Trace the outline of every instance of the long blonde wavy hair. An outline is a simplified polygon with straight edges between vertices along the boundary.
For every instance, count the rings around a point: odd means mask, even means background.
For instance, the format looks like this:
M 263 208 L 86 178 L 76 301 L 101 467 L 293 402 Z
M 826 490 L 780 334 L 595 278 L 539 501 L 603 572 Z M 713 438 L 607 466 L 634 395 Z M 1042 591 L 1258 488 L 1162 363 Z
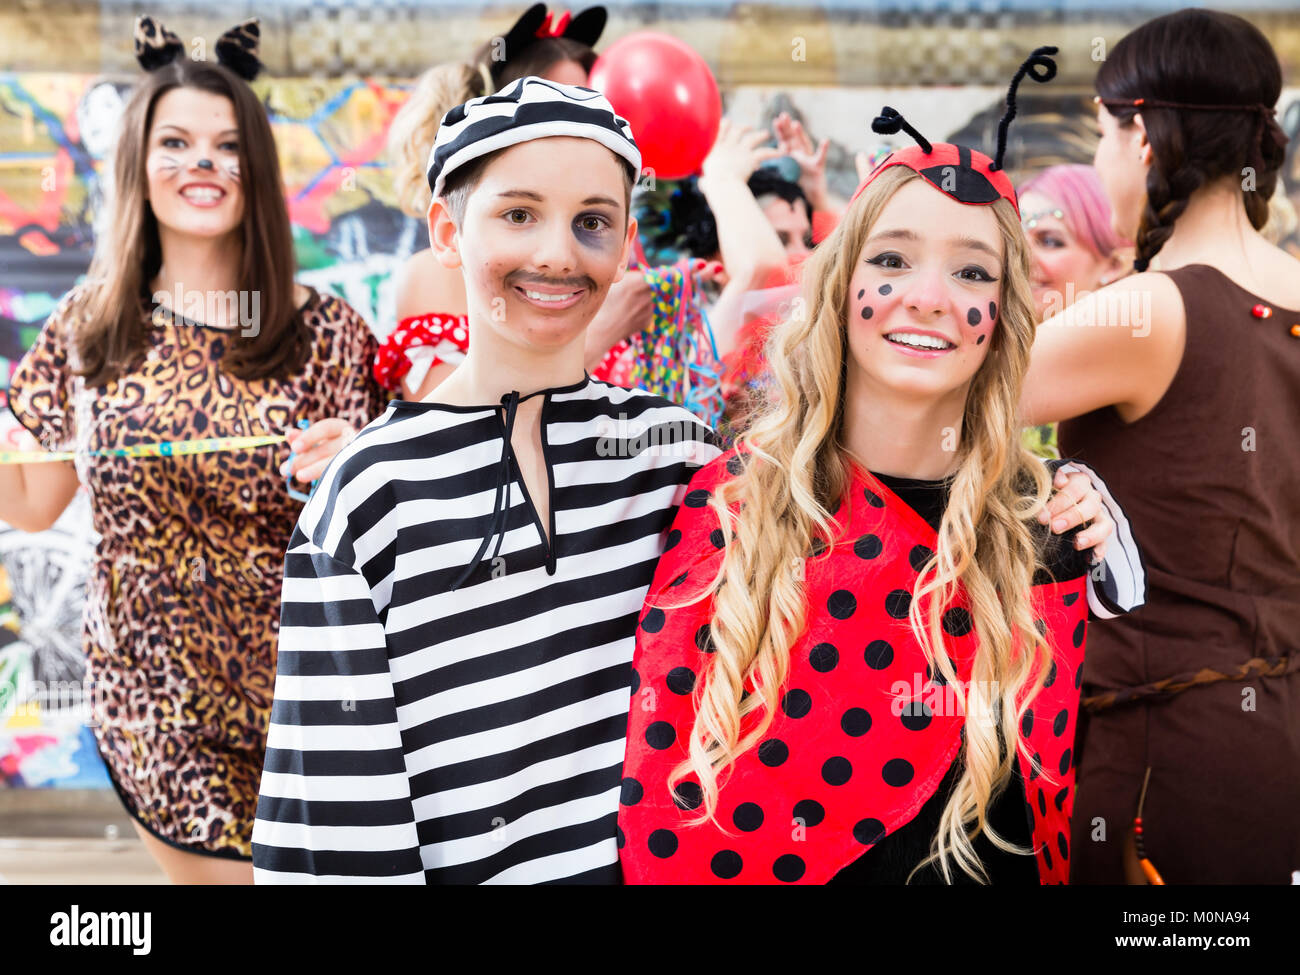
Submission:
M 408 215 L 423 218 L 428 210 L 431 193 L 426 174 L 429 156 L 442 118 L 450 109 L 472 98 L 493 93 L 516 79 L 532 75 L 542 75 L 556 63 L 567 60 L 576 62 L 589 72 L 598 57 L 592 48 L 580 42 L 565 38 L 537 38 L 521 52 L 504 63 L 495 75 L 489 68 L 499 59 L 501 38 L 494 38 L 483 44 L 466 62 L 450 62 L 433 66 L 420 75 L 409 98 L 393 117 L 388 134 L 388 149 L 399 205 Z
M 721 571 L 705 594 L 715 595 L 711 634 L 715 650 L 695 689 L 696 715 L 687 759 L 673 771 L 668 787 L 694 772 L 704 791 L 698 823 L 715 817 L 721 776 L 738 757 L 760 742 L 772 723 L 790 667 L 791 650 L 804 631 L 806 603 L 801 565 L 815 539 L 835 545 L 830 513 L 849 490 L 852 474 L 843 443 L 848 347 L 849 286 L 861 248 L 886 204 L 900 188 L 919 176 L 905 167 L 892 167 L 875 178 L 803 266 L 802 307 L 777 324 L 767 351 L 776 382 L 770 399 L 741 438 L 743 470 L 716 490 L 709 503 L 723 525 L 730 524 Z M 1049 496 L 1050 478 L 1042 463 L 1020 445 L 1019 398 L 1035 332 L 1027 250 L 1017 215 L 1007 201 L 992 203 L 1005 255 L 1000 298 L 1001 315 L 986 358 L 970 383 L 948 504 L 940 525 L 936 551 L 917 577 L 908 620 L 933 671 L 943 674 L 966 715 L 961 776 L 945 808 L 929 855 L 915 869 L 937 860 L 948 883 L 952 862 L 981 882 L 988 880 L 972 843 L 982 830 L 1000 850 L 1027 852 L 997 835 L 986 818 L 991 802 L 1009 781 L 1024 712 L 1046 679 L 1051 650 L 1037 628 L 1028 593 L 1040 558 L 1036 514 Z M 959 687 L 945 644 L 940 618 L 961 583 L 968 597 L 978 644 L 968 692 Z M 1032 681 L 1031 692 L 1018 709 L 1015 698 Z M 748 678 L 756 690 L 743 695 Z

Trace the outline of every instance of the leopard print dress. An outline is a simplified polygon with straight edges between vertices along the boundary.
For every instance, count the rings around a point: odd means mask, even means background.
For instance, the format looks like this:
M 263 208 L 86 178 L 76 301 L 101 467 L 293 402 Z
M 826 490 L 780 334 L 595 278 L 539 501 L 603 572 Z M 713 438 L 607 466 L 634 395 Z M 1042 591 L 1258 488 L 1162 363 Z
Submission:
M 158 458 L 78 457 L 78 477 L 90 495 L 98 544 L 87 585 L 83 632 L 94 734 L 114 785 L 126 807 L 152 835 L 187 851 L 234 858 L 251 858 L 251 839 L 272 702 L 284 552 L 301 508 L 277 470 L 290 454 L 283 442 L 270 447 Z M 151 302 L 143 302 L 149 346 L 129 371 L 105 386 L 89 387 L 71 370 L 69 336 L 83 288 L 65 295 L 11 379 L 9 398 L 14 413 L 47 449 L 89 451 L 149 442 L 283 433 L 298 421 L 339 417 L 359 429 L 384 410 L 388 398 L 371 373 L 377 343 L 366 323 L 342 300 L 313 291 L 301 311 L 315 336 L 309 362 L 293 380 L 240 380 L 223 371 L 219 361 L 233 332 L 191 321 Z

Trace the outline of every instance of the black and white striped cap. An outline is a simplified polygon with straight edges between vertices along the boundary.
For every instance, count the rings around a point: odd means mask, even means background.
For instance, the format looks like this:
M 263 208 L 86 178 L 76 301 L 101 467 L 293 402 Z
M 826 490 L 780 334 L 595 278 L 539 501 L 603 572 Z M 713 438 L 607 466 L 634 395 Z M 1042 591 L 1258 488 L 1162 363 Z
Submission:
M 594 139 L 630 163 L 635 174 L 641 173 L 641 155 L 627 120 L 617 115 L 604 95 L 589 88 L 558 83 L 533 75 L 513 81 L 497 93 L 472 99 L 449 110 L 441 120 L 426 172 L 434 198 L 441 196 L 448 174 L 487 153 L 520 143 L 546 137 L 567 136 Z

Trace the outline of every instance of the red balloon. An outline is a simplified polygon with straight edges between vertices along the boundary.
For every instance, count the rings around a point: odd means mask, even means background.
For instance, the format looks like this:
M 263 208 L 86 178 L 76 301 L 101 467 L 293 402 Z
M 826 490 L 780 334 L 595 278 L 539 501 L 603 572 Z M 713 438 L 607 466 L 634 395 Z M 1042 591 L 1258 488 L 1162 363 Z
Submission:
M 678 179 L 697 173 L 716 139 L 722 112 L 720 95 L 713 74 L 702 57 L 684 42 L 663 33 L 646 31 L 629 34 L 610 45 L 593 66 L 589 78 L 589 86 L 604 93 L 617 113 L 627 119 L 642 156 L 642 166 L 659 179 Z

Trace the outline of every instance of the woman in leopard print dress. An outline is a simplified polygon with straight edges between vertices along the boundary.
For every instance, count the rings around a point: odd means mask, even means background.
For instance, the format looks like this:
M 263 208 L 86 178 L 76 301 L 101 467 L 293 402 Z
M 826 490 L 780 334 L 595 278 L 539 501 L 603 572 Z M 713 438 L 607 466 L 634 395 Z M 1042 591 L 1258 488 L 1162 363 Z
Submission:
M 150 851 L 175 882 L 251 882 L 251 839 L 272 699 L 284 553 L 302 503 L 291 498 L 283 471 L 291 445 L 168 457 L 102 457 L 86 453 L 147 442 L 283 434 L 303 418 L 313 424 L 291 441 L 300 454 L 290 473 L 309 483 L 355 431 L 381 412 L 387 399 L 370 372 L 377 343 L 363 320 L 343 301 L 293 284 L 290 230 L 269 122 L 232 56 L 215 65 L 180 57 L 154 65 L 126 108 L 115 165 L 117 216 L 98 248 L 88 281 L 63 297 L 11 380 L 12 411 L 47 450 L 77 450 L 76 462 L 0 467 L 0 518 L 32 531 L 51 525 L 82 484 L 89 491 L 99 541 L 87 588 L 83 637 L 95 735 L 111 779 Z M 176 37 L 150 21 L 137 30 L 141 64 L 157 61 Z M 245 23 L 234 41 L 246 54 L 250 26 Z M 241 295 L 231 303 L 193 300 L 203 296 Z

